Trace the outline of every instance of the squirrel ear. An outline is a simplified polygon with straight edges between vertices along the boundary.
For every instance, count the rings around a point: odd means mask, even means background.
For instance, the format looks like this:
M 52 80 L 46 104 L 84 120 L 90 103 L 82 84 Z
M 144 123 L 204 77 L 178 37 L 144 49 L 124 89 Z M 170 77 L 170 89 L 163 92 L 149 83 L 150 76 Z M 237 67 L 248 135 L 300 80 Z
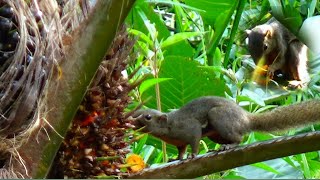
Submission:
M 246 35 L 248 36 L 252 31 L 253 30 L 245 30 Z
M 167 122 L 168 119 L 167 114 L 162 114 L 161 117 L 160 115 L 158 119 L 159 127 L 163 128 L 167 128 L 168 126 L 168 120 Z
M 269 29 L 268 28 L 265 32 L 265 37 L 271 37 L 271 30 Z
M 160 116 L 159 119 L 159 120 L 163 121 L 167 121 L 167 116 L 168 115 L 164 114 Z

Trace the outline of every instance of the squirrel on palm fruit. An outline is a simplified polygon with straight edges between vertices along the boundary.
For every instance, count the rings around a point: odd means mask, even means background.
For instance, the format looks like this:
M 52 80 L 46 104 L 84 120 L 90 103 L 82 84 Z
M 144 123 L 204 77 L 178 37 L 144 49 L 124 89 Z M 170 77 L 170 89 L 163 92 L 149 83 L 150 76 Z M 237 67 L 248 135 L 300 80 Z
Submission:
M 256 64 L 261 66 L 266 65 L 268 66 L 267 72 L 267 76 L 273 79 L 276 71 L 280 70 L 283 75 L 284 75 L 285 79 L 290 81 L 288 86 L 293 88 L 302 87 L 306 86 L 310 79 L 307 69 L 307 62 L 308 58 L 307 53 L 307 47 L 294 35 L 285 27 L 278 21 L 274 18 L 271 18 L 267 23 L 257 26 L 250 30 L 246 30 L 248 50 Z M 265 62 L 258 62 L 263 60 Z
M 242 140 L 243 135 L 252 131 L 260 131 L 267 132 L 279 130 L 283 130 L 305 125 L 320 121 L 320 100 L 312 100 L 287 106 L 278 107 L 270 111 L 258 114 L 249 113 L 232 101 L 221 97 L 208 96 L 195 99 L 179 109 L 168 113 L 163 113 L 159 111 L 152 109 L 139 110 L 134 113 L 132 117 L 134 118 L 133 124 L 136 129 L 141 128 L 143 132 L 149 133 L 172 145 L 176 146 L 179 152 L 178 159 L 182 160 L 188 144 L 191 146 L 193 158 L 198 154 L 199 146 L 199 142 L 202 137 L 207 137 L 211 140 L 219 144 L 234 145 L 239 144 Z

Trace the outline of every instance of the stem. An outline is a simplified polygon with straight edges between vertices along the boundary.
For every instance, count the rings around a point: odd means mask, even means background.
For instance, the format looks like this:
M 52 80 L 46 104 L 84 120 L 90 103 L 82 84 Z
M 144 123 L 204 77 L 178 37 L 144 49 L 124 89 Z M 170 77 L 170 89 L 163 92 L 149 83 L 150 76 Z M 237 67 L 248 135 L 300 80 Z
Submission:
M 160 88 L 159 83 L 158 82 L 157 84 L 156 82 L 155 87 L 156 95 L 157 109 L 160 111 L 162 111 L 161 106 Z M 159 67 L 157 66 L 158 64 L 157 53 L 157 49 L 155 49 L 154 61 L 154 65 L 153 69 L 154 69 L 155 78 L 158 79 L 159 77 Z M 163 140 L 162 142 L 163 159 L 163 162 L 167 162 L 167 159 L 166 154 L 167 156 L 166 149 L 166 144 Z

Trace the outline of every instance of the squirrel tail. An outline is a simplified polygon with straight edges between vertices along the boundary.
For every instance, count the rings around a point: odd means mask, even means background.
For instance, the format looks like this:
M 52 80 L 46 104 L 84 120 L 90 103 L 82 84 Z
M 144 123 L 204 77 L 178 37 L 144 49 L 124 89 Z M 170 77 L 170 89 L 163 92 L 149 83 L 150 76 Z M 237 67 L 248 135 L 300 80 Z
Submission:
M 320 100 L 311 100 L 287 106 L 276 108 L 270 111 L 259 114 L 249 114 L 250 126 L 250 130 L 263 131 L 269 132 L 270 131 L 284 130 L 296 127 L 302 126 L 316 122 L 320 122 Z

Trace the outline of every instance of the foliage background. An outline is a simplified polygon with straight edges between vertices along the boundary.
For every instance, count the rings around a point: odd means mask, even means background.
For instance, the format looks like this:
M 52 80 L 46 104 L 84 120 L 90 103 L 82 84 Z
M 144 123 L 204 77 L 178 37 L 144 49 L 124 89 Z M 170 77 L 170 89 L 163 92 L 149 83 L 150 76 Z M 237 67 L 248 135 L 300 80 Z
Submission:
M 268 20 L 273 15 L 287 26 L 292 32 L 296 32 L 305 19 L 319 14 L 319 2 L 314 0 L 304 1 L 272 0 L 250 1 L 216 0 L 212 1 L 200 0 L 196 1 L 188 0 L 181 1 L 175 0 L 138 0 L 127 18 L 126 22 L 130 25 L 129 32 L 138 38 L 133 52 L 137 54 L 137 60 L 127 70 L 129 75 L 135 68 L 142 66 L 135 78 L 147 78 L 132 94 L 136 102 L 129 109 L 133 108 L 140 102 L 146 102 L 144 107 L 157 109 L 167 112 L 180 107 L 194 98 L 206 95 L 222 96 L 234 100 L 249 111 L 258 113 L 282 105 L 287 105 L 309 99 L 318 97 L 319 88 L 318 83 L 319 77 L 318 73 L 319 65 L 317 58 L 310 58 L 309 64 L 309 70 L 312 80 L 306 89 L 294 91 L 288 91 L 284 85 L 272 82 L 267 86 L 261 86 L 254 83 L 251 79 L 251 74 L 254 64 L 245 47 L 245 38 L 244 30 L 249 29 Z M 241 167 L 207 176 L 202 178 L 319 178 L 319 152 L 311 152 L 309 153 L 286 157 Z M 145 135 L 136 143 L 132 145 L 133 152 L 142 155 L 147 163 L 151 166 L 156 166 L 166 161 L 177 157 L 177 151 L 174 146 L 168 145 L 164 146 L 159 140 L 149 135 Z M 319 126 L 307 127 L 273 134 L 253 132 L 245 137 L 242 144 L 265 140 L 284 135 L 291 135 L 303 132 L 318 130 Z M 218 149 L 219 145 L 205 138 L 201 142 L 200 154 L 205 153 L 210 149 Z

